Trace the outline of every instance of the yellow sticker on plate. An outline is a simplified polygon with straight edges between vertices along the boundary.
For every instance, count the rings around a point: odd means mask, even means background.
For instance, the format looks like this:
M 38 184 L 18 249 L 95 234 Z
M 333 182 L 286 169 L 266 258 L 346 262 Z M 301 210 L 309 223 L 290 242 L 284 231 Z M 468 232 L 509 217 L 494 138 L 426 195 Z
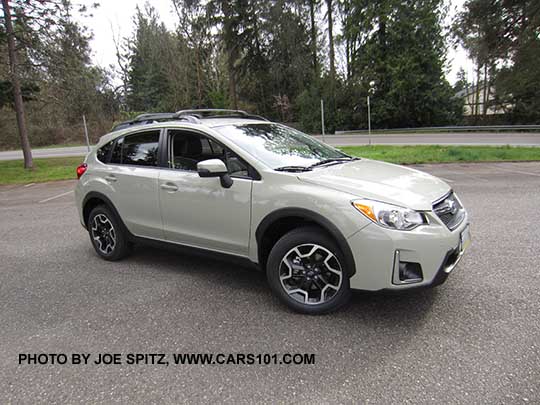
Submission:
M 470 228 L 468 225 L 461 234 L 460 236 L 461 242 L 461 250 L 463 251 L 467 249 L 471 244 L 471 239 Z

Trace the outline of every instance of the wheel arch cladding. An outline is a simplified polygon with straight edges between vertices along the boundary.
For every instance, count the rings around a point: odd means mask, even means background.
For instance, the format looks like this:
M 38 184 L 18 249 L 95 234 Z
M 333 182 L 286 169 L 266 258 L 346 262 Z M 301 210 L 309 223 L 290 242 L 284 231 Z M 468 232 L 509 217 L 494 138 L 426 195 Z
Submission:
M 315 212 L 301 208 L 283 208 L 272 212 L 265 217 L 259 224 L 255 233 L 257 244 L 258 261 L 261 268 L 265 270 L 268 257 L 272 248 L 281 237 L 290 231 L 298 227 L 312 225 L 319 227 L 331 237 L 338 245 L 345 258 L 347 270 L 347 274 L 351 277 L 355 274 L 356 270 L 353 254 L 346 239 L 337 227 L 333 223 L 323 216 Z
M 96 206 L 103 205 L 110 209 L 115 216 L 120 225 L 127 234 L 127 235 L 131 236 L 131 234 L 123 222 L 123 221 L 114 205 L 107 196 L 101 193 L 97 192 L 89 192 L 85 197 L 83 201 L 83 215 L 84 223 L 87 228 L 88 224 L 88 220 L 91 212 Z

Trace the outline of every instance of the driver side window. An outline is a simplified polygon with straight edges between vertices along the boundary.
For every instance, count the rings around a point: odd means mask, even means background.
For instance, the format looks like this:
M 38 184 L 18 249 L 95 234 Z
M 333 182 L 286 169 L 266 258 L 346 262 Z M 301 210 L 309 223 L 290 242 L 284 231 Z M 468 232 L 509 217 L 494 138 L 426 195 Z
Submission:
M 213 140 L 198 133 L 173 130 L 169 132 L 170 151 L 169 163 L 170 167 L 176 169 L 190 171 L 197 171 L 197 163 L 209 159 L 220 159 L 225 163 L 231 176 L 249 177 L 248 165 L 239 157 L 233 152 L 223 147 Z

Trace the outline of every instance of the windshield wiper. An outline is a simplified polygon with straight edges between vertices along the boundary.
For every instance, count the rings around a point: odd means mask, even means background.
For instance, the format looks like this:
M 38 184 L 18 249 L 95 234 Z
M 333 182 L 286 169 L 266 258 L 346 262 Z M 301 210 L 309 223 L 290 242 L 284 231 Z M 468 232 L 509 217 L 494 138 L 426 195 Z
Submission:
M 345 157 L 341 158 L 335 158 L 325 159 L 315 163 L 309 166 L 309 168 L 311 168 L 323 165 L 330 163 L 342 163 L 351 161 L 358 160 L 358 158 L 352 157 Z
M 302 172 L 309 171 L 313 170 L 309 167 L 301 166 L 284 166 L 280 167 L 273 169 L 277 171 L 298 172 Z

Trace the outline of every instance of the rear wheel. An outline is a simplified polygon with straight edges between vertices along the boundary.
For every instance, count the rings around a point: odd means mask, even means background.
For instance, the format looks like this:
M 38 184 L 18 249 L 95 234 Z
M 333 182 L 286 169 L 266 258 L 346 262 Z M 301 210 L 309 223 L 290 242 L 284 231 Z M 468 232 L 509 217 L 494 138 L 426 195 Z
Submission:
M 330 312 L 336 310 L 348 302 L 350 295 L 349 277 L 346 270 L 344 257 L 336 243 L 319 228 L 315 227 L 303 227 L 294 230 L 283 236 L 275 245 L 270 254 L 267 264 L 267 277 L 273 290 L 283 302 L 296 311 L 309 314 L 318 314 Z
M 114 261 L 122 259 L 130 253 L 130 245 L 127 236 L 115 215 L 104 204 L 94 208 L 90 213 L 88 221 L 88 231 L 93 245 L 98 255 L 107 260 Z

